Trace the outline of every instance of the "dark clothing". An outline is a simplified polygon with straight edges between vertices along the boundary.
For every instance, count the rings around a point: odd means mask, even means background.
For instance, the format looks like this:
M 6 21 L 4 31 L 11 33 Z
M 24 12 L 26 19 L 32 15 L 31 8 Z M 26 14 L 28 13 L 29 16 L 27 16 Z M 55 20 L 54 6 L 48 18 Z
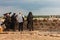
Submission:
M 27 17 L 27 29 L 29 29 L 29 31 L 33 30 L 33 15 L 29 13 L 29 15 Z
M 11 28 L 14 32 L 15 31 L 18 23 L 15 15 L 12 15 L 11 20 Z
M 33 22 L 29 22 L 28 20 L 27 25 L 27 30 L 28 28 L 30 32 L 32 30 L 33 32 Z
M 23 31 L 23 22 L 22 22 L 20 23 L 19 24 L 19 31 Z
M 6 16 L 4 23 L 3 21 L 2 25 L 5 24 L 6 28 L 5 30 L 9 30 L 11 26 L 10 27 L 11 21 L 11 19 L 9 15 L 7 18 Z

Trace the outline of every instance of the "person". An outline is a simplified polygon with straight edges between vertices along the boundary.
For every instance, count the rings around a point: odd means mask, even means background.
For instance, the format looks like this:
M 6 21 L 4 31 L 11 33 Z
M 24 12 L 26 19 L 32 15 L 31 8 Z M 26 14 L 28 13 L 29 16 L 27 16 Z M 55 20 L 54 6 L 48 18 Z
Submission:
M 4 14 L 5 21 L 4 19 L 4 21 L 1 25 L 5 24 L 6 28 L 5 31 L 9 31 L 10 28 L 11 18 L 9 14 L 10 13 L 8 13 Z
M 14 30 L 17 31 L 18 29 L 18 23 L 17 19 L 18 15 L 16 15 L 15 18 L 15 23 Z
M 24 17 L 22 14 L 23 13 L 19 13 L 17 18 L 19 25 L 19 29 L 17 30 L 22 31 L 23 31 L 23 27 Z
M 15 17 L 17 17 L 16 13 L 13 13 L 12 17 L 11 15 L 11 28 L 14 32 L 16 30 L 17 24 L 16 26 L 17 22 L 17 18 Z
M 33 17 L 32 12 L 29 12 L 29 13 L 27 17 L 27 30 L 28 28 L 30 32 L 32 30 L 33 32 Z

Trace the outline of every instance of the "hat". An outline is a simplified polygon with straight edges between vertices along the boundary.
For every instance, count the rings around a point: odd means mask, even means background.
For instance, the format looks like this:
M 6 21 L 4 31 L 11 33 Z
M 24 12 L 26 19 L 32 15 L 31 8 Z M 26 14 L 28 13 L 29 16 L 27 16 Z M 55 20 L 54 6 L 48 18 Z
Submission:
M 2 14 L 5 15 L 7 14 Z
M 2 15 L 7 15 L 9 13 L 6 13 Z

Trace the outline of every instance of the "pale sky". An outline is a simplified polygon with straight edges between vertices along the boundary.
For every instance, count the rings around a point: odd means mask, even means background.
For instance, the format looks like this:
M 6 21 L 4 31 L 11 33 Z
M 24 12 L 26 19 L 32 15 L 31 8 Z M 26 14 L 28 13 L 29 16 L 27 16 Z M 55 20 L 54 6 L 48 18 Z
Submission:
M 60 0 L 0 0 L 0 16 L 7 12 L 11 12 L 14 13 L 12 12 L 19 13 L 21 11 L 24 15 L 28 15 L 29 11 L 32 11 L 33 15 L 60 15 Z

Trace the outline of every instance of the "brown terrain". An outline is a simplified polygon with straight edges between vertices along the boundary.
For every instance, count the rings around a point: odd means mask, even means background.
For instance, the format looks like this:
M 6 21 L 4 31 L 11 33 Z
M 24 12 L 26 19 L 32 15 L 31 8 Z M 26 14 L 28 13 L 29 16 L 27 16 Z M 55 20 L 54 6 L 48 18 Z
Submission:
M 39 18 L 32 20 L 34 21 L 33 25 L 34 29 L 34 31 L 28 31 L 26 27 L 27 25 L 27 21 L 25 19 L 24 26 L 24 31 L 20 32 L 22 31 L 18 32 L 20 31 L 12 32 L 14 31 L 5 32 L 1 32 L 0 35 L 0 40 L 60 40 L 60 19 L 58 17 L 57 19 L 55 18 L 51 19 L 53 18 L 46 18 L 42 19 L 44 18 L 38 19 Z

